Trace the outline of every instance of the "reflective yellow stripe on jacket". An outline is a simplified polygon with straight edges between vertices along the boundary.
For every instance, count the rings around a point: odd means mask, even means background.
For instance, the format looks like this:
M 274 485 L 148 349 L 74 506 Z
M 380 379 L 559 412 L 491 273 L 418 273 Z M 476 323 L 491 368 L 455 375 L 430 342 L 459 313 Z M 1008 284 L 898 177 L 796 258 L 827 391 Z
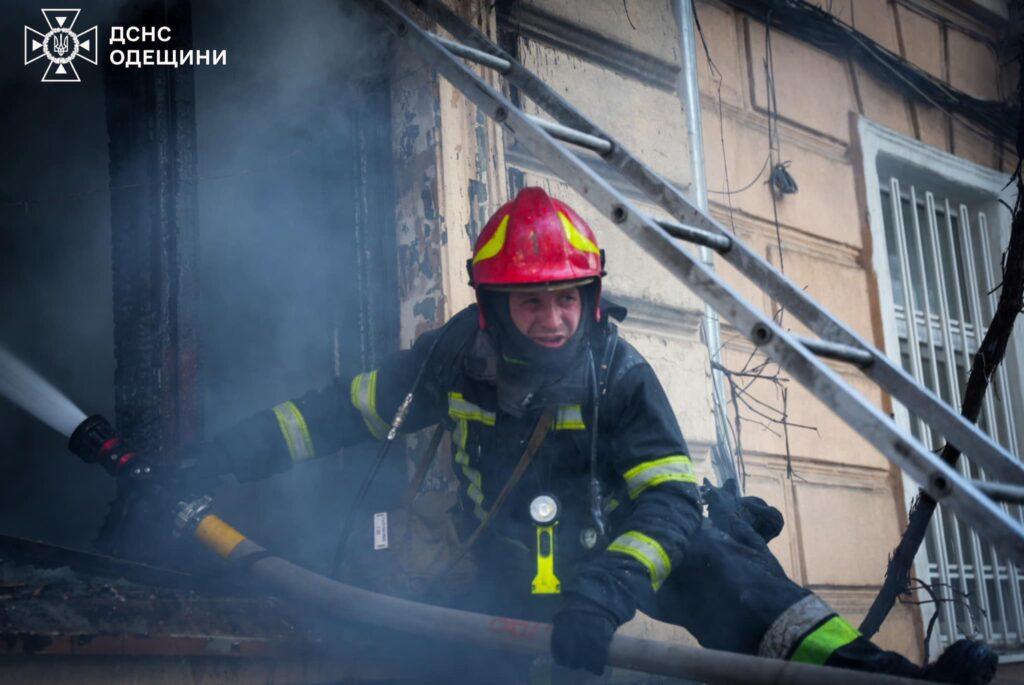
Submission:
M 464 399 L 462 393 L 450 392 L 448 397 L 449 405 L 449 416 L 455 420 L 455 427 L 453 433 L 453 439 L 456 449 L 454 460 L 460 467 L 467 481 L 467 495 L 474 504 L 474 515 L 481 520 L 485 519 L 486 513 L 483 507 L 484 497 L 482 489 L 482 477 L 481 472 L 471 465 L 467 447 L 470 420 L 476 421 L 492 427 L 496 419 L 495 415 Z
M 683 455 L 674 455 L 638 464 L 623 474 L 631 499 L 634 499 L 647 489 L 669 481 L 697 483 L 690 458 Z
M 582 407 L 578 405 L 563 405 L 559 406 L 556 416 L 553 428 L 556 430 L 584 430 L 585 426 L 582 415 Z
M 494 426 L 496 419 L 495 413 L 485 410 L 478 406 L 464 399 L 463 394 L 456 392 L 451 392 L 448 394 L 449 414 L 453 419 L 476 420 L 489 426 Z
M 360 374 L 353 378 L 350 389 L 350 399 L 353 406 L 360 412 L 367 427 L 371 434 L 380 441 L 388 434 L 389 424 L 382 419 L 377 412 L 377 370 L 369 372 Z
M 292 460 L 298 462 L 313 458 L 315 455 L 310 434 L 304 418 L 294 402 L 288 401 L 274 407 L 273 410 L 284 439 L 286 443 Z
M 671 562 L 663 547 L 654 539 L 638 531 L 629 531 L 615 538 L 606 551 L 624 554 L 633 558 L 642 564 L 646 569 L 651 579 L 653 589 L 657 591 L 661 585 L 671 572 Z

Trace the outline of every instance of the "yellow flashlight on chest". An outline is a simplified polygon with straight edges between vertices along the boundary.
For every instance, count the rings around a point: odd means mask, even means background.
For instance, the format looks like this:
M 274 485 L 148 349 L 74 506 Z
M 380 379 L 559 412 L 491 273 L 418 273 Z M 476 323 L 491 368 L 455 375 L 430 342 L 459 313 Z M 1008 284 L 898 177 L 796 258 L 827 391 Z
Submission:
M 557 500 L 551 495 L 544 494 L 536 497 L 531 501 L 529 509 L 531 518 L 534 522 L 536 533 L 536 574 L 532 582 L 531 590 L 533 594 L 559 594 L 561 589 L 560 582 L 554 572 L 555 538 L 555 528 L 558 522 L 559 508 Z

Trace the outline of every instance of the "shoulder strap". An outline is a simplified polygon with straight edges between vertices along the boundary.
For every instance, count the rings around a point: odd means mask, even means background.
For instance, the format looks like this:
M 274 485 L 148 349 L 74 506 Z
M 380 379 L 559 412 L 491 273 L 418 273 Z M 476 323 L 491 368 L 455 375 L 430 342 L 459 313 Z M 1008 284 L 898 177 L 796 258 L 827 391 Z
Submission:
M 491 522 L 502 508 L 509 495 L 523 476 L 550 430 L 555 418 L 557 408 L 552 406 L 545 409 L 538 420 L 525 449 L 519 461 L 485 517 L 466 541 L 459 548 L 449 563 L 427 583 L 425 587 L 429 588 L 436 582 L 442 578 L 464 558 L 482 535 L 489 527 Z

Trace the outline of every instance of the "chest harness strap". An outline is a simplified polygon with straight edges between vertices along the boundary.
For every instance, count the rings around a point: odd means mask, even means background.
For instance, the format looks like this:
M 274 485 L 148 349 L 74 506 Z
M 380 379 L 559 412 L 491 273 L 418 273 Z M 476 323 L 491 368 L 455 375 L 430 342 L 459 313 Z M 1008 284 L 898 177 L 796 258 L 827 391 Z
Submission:
M 546 407 L 537 422 L 526 447 L 519 461 L 492 505 L 483 519 L 470 536 L 459 548 L 449 564 L 439 572 L 426 584 L 425 589 L 429 589 L 432 585 L 442 578 L 464 558 L 482 535 L 489 528 L 490 523 L 499 512 L 510 493 L 523 476 L 550 430 L 556 416 L 556 407 Z

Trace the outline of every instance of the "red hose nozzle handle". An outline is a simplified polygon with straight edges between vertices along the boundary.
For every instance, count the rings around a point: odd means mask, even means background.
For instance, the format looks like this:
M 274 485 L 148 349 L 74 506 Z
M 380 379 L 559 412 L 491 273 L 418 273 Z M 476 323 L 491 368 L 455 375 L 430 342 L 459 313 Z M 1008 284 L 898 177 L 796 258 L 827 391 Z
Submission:
M 118 437 L 110 423 L 102 416 L 97 414 L 87 418 L 77 427 L 70 437 L 68 446 L 70 451 L 86 462 L 99 464 L 112 475 L 119 475 L 136 458 L 136 454 L 128 449 L 123 440 Z

